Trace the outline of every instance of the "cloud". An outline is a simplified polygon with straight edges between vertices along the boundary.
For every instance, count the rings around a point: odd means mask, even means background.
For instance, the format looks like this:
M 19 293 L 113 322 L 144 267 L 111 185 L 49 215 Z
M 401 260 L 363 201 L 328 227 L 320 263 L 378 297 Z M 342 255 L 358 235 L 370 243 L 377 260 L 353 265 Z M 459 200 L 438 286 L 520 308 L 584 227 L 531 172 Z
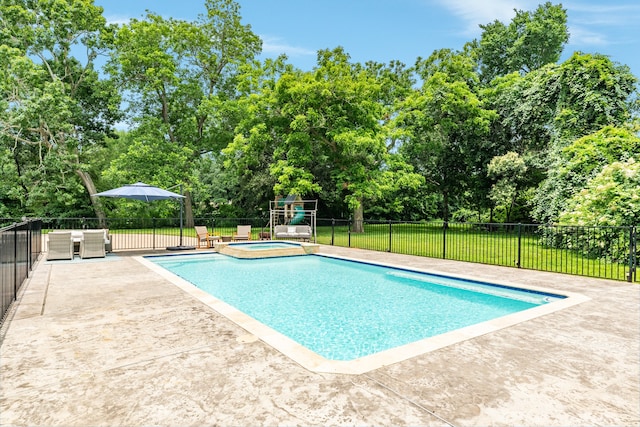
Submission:
M 574 0 L 562 4 L 567 11 L 571 45 L 600 47 L 622 42 L 628 43 L 637 38 L 632 36 L 619 37 L 621 31 L 632 31 L 635 35 L 637 24 L 640 20 L 640 4 L 624 2 L 630 0 L 614 0 L 614 3 L 600 4 L 585 0 Z M 515 15 L 514 9 L 534 11 L 541 2 L 537 0 L 429 0 L 440 5 L 462 21 L 465 35 L 475 37 L 480 35 L 481 31 L 478 25 L 490 23 L 497 20 L 507 24 Z
M 568 44 L 573 45 L 605 46 L 610 44 L 610 41 L 606 35 L 602 33 L 590 30 L 584 27 L 576 25 L 576 26 L 569 26 L 570 39 Z
M 481 31 L 478 25 L 491 23 L 496 20 L 506 23 L 510 22 L 515 15 L 514 9 L 521 10 L 528 10 L 536 7 L 536 1 L 526 0 L 522 1 L 504 0 L 485 0 L 481 1 L 473 0 L 436 0 L 440 5 L 454 14 L 463 20 L 465 24 L 465 33 L 468 35 L 479 35 Z
M 624 16 L 630 13 L 640 14 L 640 4 L 626 4 L 620 3 L 616 4 L 612 3 L 606 4 L 587 4 L 583 3 L 569 2 L 564 5 L 566 9 L 579 13 L 593 14 L 597 16 L 607 15 Z
M 596 27 L 631 27 L 635 32 L 640 15 L 640 4 L 622 4 L 592 5 L 576 3 L 570 3 L 565 6 L 568 11 L 569 21 L 573 21 L 583 26 Z
M 107 24 L 112 24 L 121 25 L 128 24 L 131 20 L 132 18 L 128 16 L 118 15 L 105 15 L 105 18 L 107 22 Z
M 286 54 L 288 58 L 307 56 L 315 56 L 317 52 L 313 50 L 302 47 L 290 45 L 285 42 L 280 38 L 267 36 L 260 36 L 263 42 L 262 52 L 269 55 L 273 54 L 274 55 Z
M 625 4 L 620 2 L 605 4 L 588 4 L 581 2 L 570 2 L 565 5 L 568 12 L 569 28 L 571 37 L 569 43 L 573 45 L 605 46 L 622 43 L 629 43 L 637 38 L 637 23 L 640 19 L 640 4 Z

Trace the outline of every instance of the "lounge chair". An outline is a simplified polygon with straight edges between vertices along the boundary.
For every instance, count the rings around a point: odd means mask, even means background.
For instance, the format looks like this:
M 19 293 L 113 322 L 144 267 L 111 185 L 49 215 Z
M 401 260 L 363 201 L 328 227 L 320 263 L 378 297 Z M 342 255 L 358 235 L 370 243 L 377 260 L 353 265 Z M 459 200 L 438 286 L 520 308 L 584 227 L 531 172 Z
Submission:
M 83 240 L 83 230 L 70 230 L 72 239 L 74 244 L 74 253 L 79 253 L 80 242 Z M 109 229 L 102 229 L 104 236 L 105 252 L 112 252 L 112 246 L 111 237 L 109 234 Z
M 220 236 L 216 235 L 209 234 L 206 226 L 194 226 L 198 241 L 198 247 L 201 248 L 203 243 L 205 244 L 207 248 L 212 247 L 214 242 L 220 240 Z
M 105 257 L 105 231 L 101 229 L 99 230 L 87 230 L 83 231 L 83 236 L 80 245 L 79 255 L 82 259 L 87 258 Z
M 54 231 L 48 233 L 48 247 L 47 260 L 72 260 L 74 256 L 74 246 L 72 238 L 72 233 L 69 231 Z
M 237 227 L 237 231 L 233 236 L 233 240 L 236 241 L 251 240 L 251 225 L 238 225 Z

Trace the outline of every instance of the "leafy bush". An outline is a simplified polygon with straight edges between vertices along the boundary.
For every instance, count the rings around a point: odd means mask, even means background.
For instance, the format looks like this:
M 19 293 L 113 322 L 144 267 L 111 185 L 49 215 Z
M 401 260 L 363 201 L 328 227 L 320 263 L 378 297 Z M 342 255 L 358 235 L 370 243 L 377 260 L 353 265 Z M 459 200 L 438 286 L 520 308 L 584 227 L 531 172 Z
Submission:
M 577 226 L 541 226 L 539 232 L 540 236 L 540 244 L 549 247 L 557 249 L 567 249 L 575 252 L 586 258 L 595 259 L 603 259 L 612 262 L 627 263 L 629 254 L 629 245 L 630 229 L 627 227 L 599 227 Z

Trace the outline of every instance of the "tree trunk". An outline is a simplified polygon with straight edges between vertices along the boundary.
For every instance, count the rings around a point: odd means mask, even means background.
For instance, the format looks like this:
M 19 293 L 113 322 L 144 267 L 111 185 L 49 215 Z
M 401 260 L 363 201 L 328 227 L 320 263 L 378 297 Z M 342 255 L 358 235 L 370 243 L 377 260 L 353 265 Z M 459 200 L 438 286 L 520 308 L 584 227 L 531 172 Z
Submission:
M 513 209 L 515 205 L 517 192 L 516 192 L 513 197 L 512 196 L 511 202 L 507 210 L 507 215 L 506 222 L 509 223 L 510 223 L 511 219 L 511 215 L 513 211 Z
M 183 195 L 186 197 L 183 199 L 184 207 L 184 219 L 185 227 L 190 228 L 195 226 L 193 214 L 192 203 L 192 198 L 190 193 L 187 189 Z
M 354 210 L 353 225 L 352 232 L 359 233 L 364 233 L 363 220 L 363 206 L 362 199 L 358 199 L 358 206 Z
M 79 169 L 76 169 L 76 173 L 81 179 L 90 197 L 90 199 L 100 227 L 106 228 L 106 215 L 103 208 L 98 196 L 94 196 L 97 192 L 95 185 L 89 173 Z
M 449 195 L 448 191 L 443 191 L 443 221 L 448 222 L 449 220 Z

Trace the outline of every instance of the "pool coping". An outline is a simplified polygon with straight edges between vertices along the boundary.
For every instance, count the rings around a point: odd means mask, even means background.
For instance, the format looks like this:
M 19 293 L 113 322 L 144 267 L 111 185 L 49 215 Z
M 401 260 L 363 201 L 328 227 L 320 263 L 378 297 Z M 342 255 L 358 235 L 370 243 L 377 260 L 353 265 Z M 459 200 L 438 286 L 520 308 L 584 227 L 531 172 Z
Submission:
M 303 255 L 315 253 L 319 252 L 319 245 L 314 243 L 302 242 L 294 242 L 283 240 L 270 240 L 268 241 L 255 241 L 233 242 L 218 242 L 214 243 L 214 250 L 219 253 L 241 259 L 254 259 Z M 237 247 L 243 245 L 251 245 L 272 244 L 274 243 L 284 243 L 291 247 L 272 249 L 266 251 L 244 250 Z
M 560 295 L 565 298 L 525 310 L 396 347 L 349 361 L 328 360 L 270 327 L 262 323 L 223 301 L 216 298 L 143 256 L 134 256 L 137 261 L 245 330 L 250 334 L 242 338 L 247 341 L 258 339 L 274 348 L 309 371 L 323 373 L 359 375 L 458 343 L 503 329 L 589 301 L 591 298 L 578 293 L 500 280 L 492 280 L 491 284 L 538 292 Z M 322 253 L 317 255 L 327 257 L 377 265 L 409 271 L 413 271 L 466 280 L 479 281 L 472 276 L 440 272 L 422 268 L 414 268 L 386 262 L 370 262 L 359 259 Z

